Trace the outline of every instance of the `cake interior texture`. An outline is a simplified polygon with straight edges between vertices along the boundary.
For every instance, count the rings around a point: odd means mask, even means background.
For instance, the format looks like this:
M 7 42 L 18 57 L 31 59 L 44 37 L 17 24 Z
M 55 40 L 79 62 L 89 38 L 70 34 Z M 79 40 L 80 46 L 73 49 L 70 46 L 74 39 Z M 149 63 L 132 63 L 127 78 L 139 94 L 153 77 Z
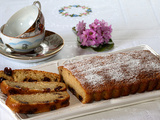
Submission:
M 58 75 L 55 75 L 57 74 L 42 71 L 30 70 L 15 70 L 14 72 L 13 70 L 13 75 L 14 81 L 57 81 L 59 80 Z
M 64 83 L 60 82 L 23 82 L 9 81 L 7 80 L 5 81 L 7 85 L 8 84 L 10 87 L 21 88 L 25 88 L 38 90 L 42 90 L 47 88 L 51 89 L 51 90 L 56 88 L 61 87 L 61 89 L 64 89 L 65 87 Z
M 160 89 L 160 58 L 155 55 L 148 50 L 133 50 L 135 51 L 130 51 L 114 53 L 103 55 L 98 55 L 90 57 L 86 57 L 78 59 L 67 60 L 63 65 L 59 67 L 59 72 L 63 79 L 63 80 L 66 84 L 71 92 L 78 97 L 78 99 L 83 102 L 81 103 L 86 103 L 91 102 L 95 100 L 108 99 L 131 94 L 134 94 L 138 92 L 140 93 L 146 91 L 150 91 L 156 89 Z
M 15 112 L 19 113 L 32 114 L 38 113 L 45 112 L 58 109 L 64 107 L 68 106 L 69 105 L 69 101 L 70 97 L 66 90 L 62 92 L 55 92 L 45 93 L 27 94 L 19 94 L 9 95 L 6 101 L 6 105 L 12 110 Z
M 53 102 L 55 101 L 53 100 L 59 99 L 60 100 L 65 98 L 69 96 L 65 94 L 67 93 L 65 92 L 56 92 L 52 93 L 44 93 L 30 94 L 26 95 L 28 94 L 22 95 L 12 95 L 12 98 L 15 100 L 23 103 L 24 102 L 25 103 L 26 102 L 30 104 L 36 103 L 34 104 L 41 103 L 42 103 L 46 101 Z
M 5 69 L 0 71 L 0 83 L 4 80 L 9 80 L 22 82 L 21 81 L 27 82 L 25 81 L 32 82 L 37 82 L 44 81 L 48 82 L 52 81 L 56 82 L 60 82 L 60 76 L 58 74 L 49 72 L 35 70 L 27 69 L 16 69 L 18 70 L 7 69 L 7 66 Z

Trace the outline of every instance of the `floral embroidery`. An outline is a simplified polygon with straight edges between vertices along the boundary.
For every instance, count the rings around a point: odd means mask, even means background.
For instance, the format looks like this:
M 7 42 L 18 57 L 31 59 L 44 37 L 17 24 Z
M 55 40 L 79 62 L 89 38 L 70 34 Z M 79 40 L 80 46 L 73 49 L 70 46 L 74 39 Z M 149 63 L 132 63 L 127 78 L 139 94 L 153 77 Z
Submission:
M 65 16 L 76 17 L 80 17 L 84 15 L 86 16 L 87 15 L 91 13 L 92 12 L 91 8 L 85 7 L 87 6 L 73 5 L 68 5 L 70 6 L 65 6 L 59 10 L 59 13 Z M 74 14 L 70 14 L 65 10 L 68 9 L 72 9 L 73 7 L 76 8 L 80 8 L 86 11 L 82 12 L 84 13 Z

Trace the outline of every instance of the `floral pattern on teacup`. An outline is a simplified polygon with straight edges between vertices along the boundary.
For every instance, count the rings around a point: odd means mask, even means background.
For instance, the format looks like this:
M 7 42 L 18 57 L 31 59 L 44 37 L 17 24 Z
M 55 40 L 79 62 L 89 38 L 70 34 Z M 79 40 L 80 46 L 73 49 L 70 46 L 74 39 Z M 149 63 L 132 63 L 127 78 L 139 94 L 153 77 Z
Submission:
M 43 14 L 40 13 L 38 16 L 38 17 L 36 21 L 31 27 L 30 29 L 25 32 L 25 33 L 20 36 L 20 38 L 29 37 L 34 36 L 40 34 L 44 31 L 45 27 L 44 29 L 44 19 Z

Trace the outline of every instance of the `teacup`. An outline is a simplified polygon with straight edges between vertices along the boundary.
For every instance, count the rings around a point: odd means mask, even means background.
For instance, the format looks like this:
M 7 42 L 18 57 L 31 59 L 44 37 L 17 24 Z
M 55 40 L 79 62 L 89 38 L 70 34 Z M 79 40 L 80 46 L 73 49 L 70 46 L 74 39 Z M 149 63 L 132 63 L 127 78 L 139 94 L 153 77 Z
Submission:
M 4 44 L 13 51 L 18 52 L 24 53 L 32 51 L 34 49 L 40 45 L 43 40 L 45 36 L 45 29 L 42 30 L 44 31 L 39 34 L 31 37 L 25 37 L 21 38 L 13 37 L 8 36 L 3 33 L 4 28 L 4 24 L 1 28 L 0 32 L 0 36 Z
M 41 11 L 41 5 L 39 1 L 36 1 L 32 4 L 34 5 L 27 6 L 21 9 L 12 16 L 7 22 L 4 27 L 3 33 L 8 36 L 13 37 L 29 37 L 34 36 L 40 34 L 44 31 L 44 19 L 43 15 Z M 39 6 L 38 8 L 36 5 L 37 3 Z
M 44 19 L 43 14 L 39 14 L 39 16 L 35 22 L 27 31 L 22 34 L 16 37 L 22 38 L 25 37 L 29 37 L 34 36 L 40 34 L 44 31 L 45 27 L 44 26 Z

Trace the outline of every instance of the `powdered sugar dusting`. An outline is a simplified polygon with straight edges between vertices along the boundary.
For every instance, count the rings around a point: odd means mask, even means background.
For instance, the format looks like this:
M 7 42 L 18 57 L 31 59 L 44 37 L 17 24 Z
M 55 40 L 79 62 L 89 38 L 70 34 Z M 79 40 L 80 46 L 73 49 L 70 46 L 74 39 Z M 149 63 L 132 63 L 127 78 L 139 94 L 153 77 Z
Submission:
M 134 82 L 138 79 L 138 75 L 141 73 L 146 72 L 155 72 L 160 71 L 160 62 L 159 58 L 152 54 L 150 51 L 146 50 L 141 50 L 137 51 L 134 51 L 122 52 L 104 55 L 89 57 L 77 60 L 69 60 L 64 63 L 64 67 L 71 71 L 74 76 L 79 80 L 82 85 L 82 86 L 86 84 L 94 88 L 98 85 L 102 85 L 108 81 L 121 81 Z
M 103 76 L 91 74 L 89 74 L 85 76 L 86 79 L 91 81 L 93 85 L 94 83 L 94 85 L 97 84 L 97 80 L 99 80 L 103 79 Z

